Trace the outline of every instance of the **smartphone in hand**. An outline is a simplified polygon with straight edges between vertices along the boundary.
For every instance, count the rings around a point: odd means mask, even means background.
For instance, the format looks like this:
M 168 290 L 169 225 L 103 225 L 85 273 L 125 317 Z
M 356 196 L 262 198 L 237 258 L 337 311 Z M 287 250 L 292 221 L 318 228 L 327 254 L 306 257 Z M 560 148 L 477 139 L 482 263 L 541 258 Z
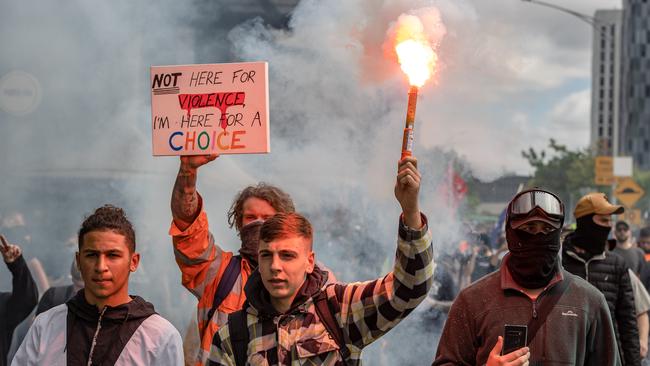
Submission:
M 505 355 L 514 351 L 521 348 L 525 347 L 527 343 L 527 325 L 504 325 L 504 341 L 502 350 L 501 355 Z

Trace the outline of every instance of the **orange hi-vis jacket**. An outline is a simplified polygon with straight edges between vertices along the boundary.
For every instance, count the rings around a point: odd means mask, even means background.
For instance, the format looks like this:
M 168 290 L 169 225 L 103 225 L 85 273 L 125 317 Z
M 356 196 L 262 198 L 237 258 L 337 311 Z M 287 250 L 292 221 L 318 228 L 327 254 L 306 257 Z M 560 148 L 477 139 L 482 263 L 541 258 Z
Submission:
M 201 346 L 197 358 L 196 365 L 203 365 L 207 362 L 213 337 L 220 327 L 227 322 L 228 314 L 241 309 L 245 301 L 244 286 L 252 271 L 251 264 L 242 257 L 240 273 L 232 289 L 214 313 L 211 319 L 208 319 L 208 314 L 212 306 L 216 290 L 229 263 L 233 257 L 233 253 L 225 251 L 216 244 L 213 235 L 209 232 L 207 215 L 200 206 L 200 214 L 186 230 L 182 231 L 177 227 L 173 221 L 169 232 L 173 239 L 175 259 L 182 273 L 182 284 L 198 298 L 197 313 L 198 328 L 201 339 Z

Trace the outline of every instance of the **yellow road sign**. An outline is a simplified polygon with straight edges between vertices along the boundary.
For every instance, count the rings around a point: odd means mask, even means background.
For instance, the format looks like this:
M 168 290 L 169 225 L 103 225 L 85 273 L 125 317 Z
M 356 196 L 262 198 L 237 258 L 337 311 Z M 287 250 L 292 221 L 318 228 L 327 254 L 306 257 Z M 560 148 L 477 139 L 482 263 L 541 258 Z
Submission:
M 627 207 L 632 207 L 645 193 L 643 189 L 631 178 L 624 178 L 620 179 L 614 191 L 614 195 L 620 203 Z
M 596 185 L 607 185 L 611 186 L 614 182 L 613 165 L 613 158 L 610 156 L 597 156 L 595 159 L 594 169 L 595 177 L 594 181 Z

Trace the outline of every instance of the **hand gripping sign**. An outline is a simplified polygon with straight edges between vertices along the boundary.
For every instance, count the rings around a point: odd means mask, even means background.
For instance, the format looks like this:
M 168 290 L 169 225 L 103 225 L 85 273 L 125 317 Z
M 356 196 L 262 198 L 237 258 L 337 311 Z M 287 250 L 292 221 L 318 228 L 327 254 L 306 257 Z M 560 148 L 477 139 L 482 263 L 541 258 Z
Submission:
M 243 63 L 209 64 L 169 66 L 151 66 L 152 130 L 153 156 L 173 155 L 229 154 L 266 153 L 270 152 L 268 94 L 268 64 L 264 62 L 249 62 Z

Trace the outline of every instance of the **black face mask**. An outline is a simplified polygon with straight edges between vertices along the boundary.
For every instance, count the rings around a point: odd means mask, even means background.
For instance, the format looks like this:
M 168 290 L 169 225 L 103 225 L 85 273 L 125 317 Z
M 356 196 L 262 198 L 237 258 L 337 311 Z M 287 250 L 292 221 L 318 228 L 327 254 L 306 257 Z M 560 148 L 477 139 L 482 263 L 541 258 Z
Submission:
M 511 228 L 509 222 L 506 225 L 506 237 L 510 254 L 506 264 L 513 278 L 517 283 L 525 288 L 534 289 L 543 287 L 549 283 L 559 269 L 558 264 L 558 255 L 560 248 L 560 230 L 557 229 L 550 233 L 533 235 L 523 231 Z
M 605 227 L 597 224 L 593 221 L 594 213 L 577 219 L 576 229 L 573 235 L 572 243 L 580 248 L 585 250 L 592 256 L 602 254 L 605 250 L 607 243 L 607 239 L 611 230 L 611 227 Z
M 260 230 L 263 224 L 263 221 L 255 221 L 242 227 L 240 231 L 239 235 L 241 239 L 242 243 L 239 253 L 244 257 L 255 267 L 257 266 Z

